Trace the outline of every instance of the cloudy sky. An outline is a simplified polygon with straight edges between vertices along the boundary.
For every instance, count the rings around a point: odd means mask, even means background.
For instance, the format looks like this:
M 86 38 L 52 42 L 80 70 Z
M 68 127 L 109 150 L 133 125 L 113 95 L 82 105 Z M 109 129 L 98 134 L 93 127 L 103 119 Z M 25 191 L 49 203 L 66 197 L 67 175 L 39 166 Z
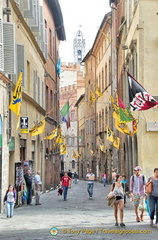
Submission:
M 74 61 L 73 54 L 73 40 L 76 33 L 79 29 L 82 31 L 84 39 L 85 39 L 86 43 L 86 53 L 89 51 L 92 46 L 96 36 L 98 29 L 100 26 L 104 16 L 107 12 L 111 11 L 111 10 L 109 6 L 109 0 L 59 0 L 60 5 L 63 16 L 64 24 L 66 35 L 66 41 L 60 43 L 60 53 L 61 61 L 64 62 L 72 62 Z

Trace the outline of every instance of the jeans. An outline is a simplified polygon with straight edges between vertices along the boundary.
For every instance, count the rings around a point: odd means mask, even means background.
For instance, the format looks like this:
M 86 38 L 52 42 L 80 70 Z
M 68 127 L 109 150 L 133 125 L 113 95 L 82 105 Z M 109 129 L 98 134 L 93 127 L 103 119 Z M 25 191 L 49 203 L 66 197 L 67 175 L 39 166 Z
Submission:
M 151 195 L 149 196 L 149 200 L 150 214 L 150 219 L 153 220 L 154 218 L 155 208 L 155 204 L 156 206 L 156 224 L 158 224 L 158 197 L 156 197 Z
M 106 185 L 106 179 L 103 178 L 102 180 L 104 185 L 105 187 Z
M 32 200 L 32 186 L 27 186 L 28 197 L 27 200 L 27 204 L 30 204 Z
M 13 216 L 14 202 L 10 202 L 6 201 L 6 214 L 8 217 L 12 217 Z
M 87 188 L 88 194 L 89 192 L 89 197 L 92 197 L 93 195 L 93 191 L 94 183 L 88 183 Z
M 64 186 L 62 186 L 63 190 L 64 201 L 65 199 L 66 201 L 67 195 L 68 187 Z

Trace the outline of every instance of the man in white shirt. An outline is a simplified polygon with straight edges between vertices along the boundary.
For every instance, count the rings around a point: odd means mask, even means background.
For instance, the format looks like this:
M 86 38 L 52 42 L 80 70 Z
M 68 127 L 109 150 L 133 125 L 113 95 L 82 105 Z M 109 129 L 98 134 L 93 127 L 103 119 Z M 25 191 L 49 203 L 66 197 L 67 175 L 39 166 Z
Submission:
M 85 181 L 86 179 L 88 182 L 87 186 L 87 190 L 89 195 L 89 199 L 92 199 L 93 193 L 93 189 L 94 185 L 95 175 L 93 174 L 91 169 L 89 169 L 89 171 L 86 175 Z
M 42 182 L 41 181 L 40 172 L 39 170 L 35 176 L 34 180 L 35 184 L 36 196 L 36 201 L 35 205 L 41 205 L 41 203 L 39 203 L 41 193 L 40 193 Z

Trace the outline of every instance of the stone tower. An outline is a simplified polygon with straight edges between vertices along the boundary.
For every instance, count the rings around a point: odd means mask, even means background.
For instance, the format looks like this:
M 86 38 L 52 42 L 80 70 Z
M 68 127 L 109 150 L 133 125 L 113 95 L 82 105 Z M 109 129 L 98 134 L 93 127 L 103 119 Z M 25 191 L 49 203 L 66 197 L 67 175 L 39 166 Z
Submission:
M 81 31 L 82 30 L 78 30 L 74 39 L 73 43 L 74 59 L 74 63 L 81 63 L 81 62 L 83 59 L 85 55 L 85 39 L 83 39 L 83 35 Z

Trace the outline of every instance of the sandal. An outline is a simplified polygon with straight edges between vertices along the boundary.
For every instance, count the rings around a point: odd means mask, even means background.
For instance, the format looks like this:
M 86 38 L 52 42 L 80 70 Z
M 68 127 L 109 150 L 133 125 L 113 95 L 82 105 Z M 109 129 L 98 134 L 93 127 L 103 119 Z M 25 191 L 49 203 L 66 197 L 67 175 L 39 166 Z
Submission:
M 136 217 L 136 222 L 140 222 L 140 218 L 138 217 Z
M 142 213 L 140 216 L 141 221 L 144 221 L 144 217 Z

